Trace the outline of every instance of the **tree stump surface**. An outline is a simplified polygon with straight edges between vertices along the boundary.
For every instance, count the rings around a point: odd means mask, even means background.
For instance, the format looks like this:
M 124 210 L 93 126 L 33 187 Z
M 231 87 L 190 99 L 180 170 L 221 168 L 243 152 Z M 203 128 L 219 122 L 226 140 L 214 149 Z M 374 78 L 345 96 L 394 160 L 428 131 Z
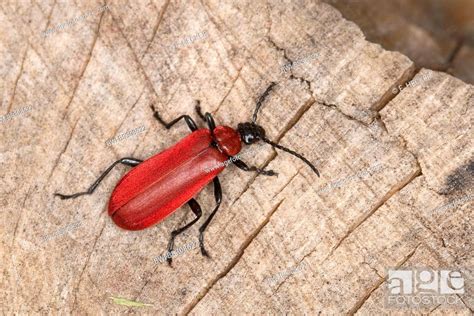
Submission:
M 374 314 L 386 313 L 385 296 L 387 269 L 408 267 L 473 268 L 473 121 L 474 87 L 444 73 L 423 69 L 418 73 L 409 58 L 366 41 L 360 29 L 329 5 L 315 1 L 212 1 L 201 2 L 123 1 L 104 3 L 91 1 L 26 3 L 8 2 L 0 4 L 1 110 L 0 133 L 1 195 L 1 309 L 6 314 L 214 314 L 339 314 L 343 313 Z M 87 189 L 105 168 L 120 157 L 148 158 L 190 133 L 183 122 L 167 131 L 152 117 L 151 103 L 167 121 L 188 112 L 200 123 L 194 112 L 195 100 L 200 100 L 203 109 L 212 113 L 218 123 L 232 126 L 250 120 L 257 99 L 271 82 L 278 83 L 263 105 L 257 122 L 266 128 L 268 138 L 301 153 L 319 168 L 320 179 L 301 160 L 263 144 L 245 148 L 241 155 L 246 162 L 278 171 L 278 178 L 244 172 L 231 165 L 220 176 L 224 194 L 223 203 L 204 237 L 211 259 L 202 257 L 197 246 L 198 223 L 176 240 L 175 249 L 181 249 L 171 267 L 156 258 L 165 254 L 170 232 L 195 218 L 185 206 L 158 225 L 142 231 L 125 231 L 114 225 L 107 213 L 107 202 L 116 182 L 131 168 L 118 165 L 92 195 L 64 201 L 53 197 L 54 192 L 71 193 Z M 468 315 L 474 311 L 473 283 L 466 280 L 466 292 L 456 313 Z M 206 218 L 214 206 L 212 184 L 197 196 Z M 112 297 L 150 304 L 139 308 L 118 304 Z M 453 312 L 443 305 L 424 312 L 440 314 Z

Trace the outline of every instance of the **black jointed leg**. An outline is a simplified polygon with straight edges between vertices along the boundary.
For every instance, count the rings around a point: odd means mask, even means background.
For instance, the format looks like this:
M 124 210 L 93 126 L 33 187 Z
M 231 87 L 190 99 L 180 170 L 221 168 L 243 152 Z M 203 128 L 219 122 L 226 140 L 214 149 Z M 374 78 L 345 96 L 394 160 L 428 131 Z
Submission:
M 208 112 L 207 111 L 204 115 L 202 112 L 200 105 L 200 101 L 198 99 L 195 108 L 195 110 L 198 115 L 201 119 L 207 123 L 209 130 L 213 131 L 215 128 L 216 127 L 215 122 L 212 116 L 213 115 Z
M 210 130 L 212 134 L 213 132 L 216 127 L 215 121 L 210 113 L 206 112 L 205 117 L 206 121 L 208 125 L 209 130 Z
M 191 131 L 196 131 L 198 128 L 196 124 L 192 118 L 188 115 L 182 115 L 168 123 L 163 120 L 159 114 L 155 109 L 153 105 L 149 106 L 152 108 L 154 117 L 167 129 L 169 129 L 175 124 L 182 119 L 184 119 Z
M 115 166 L 120 163 L 125 165 L 134 167 L 141 163 L 143 161 L 138 159 L 132 158 L 121 158 L 108 167 L 99 177 L 89 188 L 87 191 L 83 192 L 76 193 L 71 195 L 66 195 L 58 193 L 53 194 L 56 196 L 58 196 L 62 199 L 66 199 L 75 198 L 84 195 L 88 194 L 92 194 L 96 188 L 105 177 L 113 168 Z
M 206 119 L 203 113 L 202 112 L 200 104 L 200 100 L 196 100 L 195 110 L 198 116 L 205 122 L 206 122 Z
M 177 236 L 182 233 L 189 228 L 199 220 L 202 214 L 202 211 L 200 206 L 194 198 L 190 200 L 189 199 L 188 204 L 192 211 L 196 216 L 197 217 L 184 226 L 180 228 L 173 231 L 172 231 L 170 239 L 168 245 L 168 253 L 170 254 L 167 259 L 169 266 L 172 262 L 172 258 L 171 254 L 173 250 L 174 246 L 174 241 L 176 237 Z
M 258 173 L 259 174 L 270 176 L 274 176 L 278 175 L 278 173 L 272 170 L 266 170 L 253 166 L 250 167 L 241 160 L 235 157 L 232 157 L 232 161 L 233 160 L 235 165 L 240 169 L 246 171 L 254 171 Z
M 204 232 L 221 205 L 222 197 L 222 191 L 220 183 L 218 177 L 215 177 L 213 181 L 214 187 L 214 193 L 216 204 L 216 205 L 213 211 L 199 229 L 200 234 L 199 235 L 199 239 L 200 247 L 202 255 L 209 257 L 204 245 Z

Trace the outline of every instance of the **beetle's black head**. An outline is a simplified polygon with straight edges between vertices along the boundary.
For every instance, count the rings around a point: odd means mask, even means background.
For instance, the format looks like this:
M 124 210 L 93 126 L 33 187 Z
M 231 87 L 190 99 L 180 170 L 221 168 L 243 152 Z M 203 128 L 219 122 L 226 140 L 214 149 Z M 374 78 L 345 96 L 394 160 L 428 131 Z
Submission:
M 252 118 L 252 122 L 240 123 L 237 128 L 240 135 L 242 141 L 246 144 L 253 144 L 261 140 L 275 148 L 282 150 L 302 160 L 319 176 L 319 172 L 316 168 L 310 161 L 300 154 L 296 152 L 270 140 L 266 138 L 264 128 L 256 124 L 258 112 L 262 105 L 265 99 L 276 84 L 277 83 L 272 82 L 267 88 L 257 101 L 256 107 L 253 114 Z
M 239 123 L 237 129 L 243 142 L 248 145 L 253 144 L 265 138 L 265 132 L 264 128 L 254 123 L 250 122 L 245 122 L 247 123 Z

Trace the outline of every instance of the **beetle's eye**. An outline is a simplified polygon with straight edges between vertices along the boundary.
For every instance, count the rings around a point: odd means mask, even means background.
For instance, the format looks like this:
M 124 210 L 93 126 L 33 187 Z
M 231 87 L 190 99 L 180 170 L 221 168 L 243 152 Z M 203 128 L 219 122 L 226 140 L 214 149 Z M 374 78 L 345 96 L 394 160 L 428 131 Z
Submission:
M 251 144 L 253 143 L 255 139 L 254 135 L 249 133 L 250 134 L 246 134 L 244 138 L 244 142 L 247 144 Z

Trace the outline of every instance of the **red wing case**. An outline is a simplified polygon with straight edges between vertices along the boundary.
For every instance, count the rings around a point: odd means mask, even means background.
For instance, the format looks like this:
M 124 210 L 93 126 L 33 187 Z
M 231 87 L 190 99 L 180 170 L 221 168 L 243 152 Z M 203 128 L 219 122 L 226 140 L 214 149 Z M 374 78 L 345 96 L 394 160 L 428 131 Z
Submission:
M 119 227 L 129 230 L 138 230 L 146 228 L 162 220 L 191 199 L 207 184 L 224 169 L 223 163 L 228 157 L 211 145 L 212 139 L 209 129 L 199 129 L 186 137 L 173 146 L 143 162 L 126 174 L 115 187 L 109 202 L 108 213 Z

